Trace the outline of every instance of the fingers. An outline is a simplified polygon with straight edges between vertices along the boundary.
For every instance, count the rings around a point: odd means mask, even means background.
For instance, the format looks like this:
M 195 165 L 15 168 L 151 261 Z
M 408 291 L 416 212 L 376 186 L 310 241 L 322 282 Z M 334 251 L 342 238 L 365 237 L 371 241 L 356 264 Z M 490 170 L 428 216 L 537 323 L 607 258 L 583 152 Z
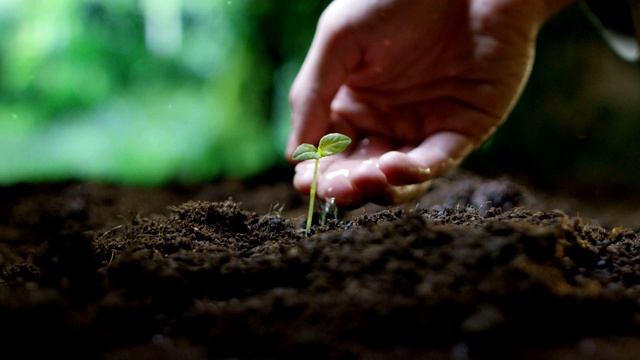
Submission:
M 382 155 L 378 161 L 379 166 L 391 185 L 404 185 L 420 183 L 443 175 L 462 161 L 475 147 L 474 142 L 467 136 L 459 133 L 448 131 L 441 131 L 430 136 L 417 147 L 409 152 L 392 151 Z
M 400 186 L 395 186 L 390 184 L 374 160 L 366 160 L 352 171 L 350 175 L 350 180 L 353 188 L 358 191 L 358 199 L 360 203 L 355 202 L 351 199 L 351 207 L 362 205 L 367 202 L 383 205 L 400 204 L 419 200 L 430 185 L 431 181 L 425 181 L 420 183 Z M 337 199 L 333 202 L 339 203 Z
M 310 49 L 296 78 L 290 90 L 289 98 L 292 114 L 292 128 L 286 150 L 287 159 L 291 160 L 292 155 L 299 144 L 306 143 L 317 144 L 320 138 L 330 130 L 331 103 L 350 72 L 355 68 L 359 60 L 359 51 L 352 36 L 348 33 L 348 25 L 346 17 L 331 9 L 331 4 L 322 16 Z
M 361 192 L 351 181 L 351 173 L 353 169 L 364 160 L 352 160 L 324 158 L 320 160 L 320 169 L 317 180 L 317 187 L 316 194 L 318 198 L 327 200 L 334 197 L 336 205 L 344 207 L 356 207 L 366 202 Z M 302 193 L 309 194 L 314 174 L 314 161 L 306 161 L 296 165 L 296 172 L 293 182 L 294 186 Z
M 384 191 L 389 185 L 384 174 L 379 170 L 376 158 L 394 148 L 393 143 L 380 136 L 372 135 L 366 138 L 356 140 L 346 152 L 329 157 L 320 159 L 317 189 L 317 196 L 324 199 L 335 198 L 335 203 L 340 206 L 352 207 L 361 205 Z M 312 181 L 315 164 L 313 160 L 297 164 L 293 185 L 303 193 L 309 193 Z
M 419 199 L 428 188 L 432 179 L 444 174 L 460 163 L 473 148 L 474 144 L 467 136 L 452 132 L 440 132 L 431 136 L 416 148 L 406 152 L 390 151 L 392 144 L 383 138 L 373 137 L 360 142 L 349 156 L 340 154 L 333 158 L 325 158 L 321 159 L 317 185 L 317 197 L 324 199 L 334 198 L 337 205 L 352 208 L 371 202 L 382 205 L 397 204 Z M 313 179 L 314 161 L 297 164 L 294 185 L 301 193 L 308 193 Z
M 332 199 L 335 204 L 344 208 L 356 208 L 370 202 L 381 205 L 399 204 L 419 199 L 429 187 L 430 181 L 407 185 L 399 186 L 390 185 L 385 176 L 379 168 L 375 160 L 352 160 L 340 159 L 330 163 L 320 164 L 325 171 L 318 174 L 317 191 L 317 197 L 324 200 Z M 294 185 L 301 193 L 309 193 L 310 187 L 313 180 L 313 171 L 314 165 L 313 160 L 297 164 Z

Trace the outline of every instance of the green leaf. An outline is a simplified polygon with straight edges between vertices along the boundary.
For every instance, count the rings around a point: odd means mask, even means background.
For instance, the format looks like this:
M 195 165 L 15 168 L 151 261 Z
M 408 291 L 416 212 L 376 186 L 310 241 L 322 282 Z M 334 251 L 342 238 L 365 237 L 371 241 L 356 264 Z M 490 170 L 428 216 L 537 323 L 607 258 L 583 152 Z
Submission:
M 304 143 L 297 148 L 292 156 L 293 160 L 305 160 L 318 159 L 321 157 L 319 153 L 317 148 L 313 145 Z
M 320 157 L 330 156 L 341 152 L 345 150 L 352 140 L 348 136 L 338 133 L 331 133 L 326 135 L 321 139 L 319 144 L 318 151 Z

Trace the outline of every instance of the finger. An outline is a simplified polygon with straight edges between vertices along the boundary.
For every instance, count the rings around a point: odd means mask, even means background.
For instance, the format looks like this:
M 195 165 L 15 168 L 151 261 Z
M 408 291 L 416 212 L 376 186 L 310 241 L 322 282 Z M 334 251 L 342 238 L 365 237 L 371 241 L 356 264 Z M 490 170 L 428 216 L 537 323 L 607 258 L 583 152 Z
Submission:
M 317 197 L 326 201 L 333 199 L 333 203 L 344 208 L 356 208 L 369 202 L 381 205 L 390 205 L 418 201 L 430 185 L 431 181 L 408 185 L 394 186 L 389 183 L 377 164 L 377 158 L 366 160 L 350 160 L 334 161 L 332 170 L 319 177 L 316 192 Z M 301 193 L 309 194 L 313 175 L 314 162 L 306 162 L 297 165 L 298 172 L 294 178 L 294 184 Z
M 371 202 L 380 205 L 388 205 L 404 203 L 412 201 L 418 201 L 429 187 L 431 182 L 430 180 L 414 184 L 398 186 L 391 185 L 387 178 L 378 165 L 378 158 L 366 160 L 352 170 L 349 177 L 353 188 L 356 189 L 362 203 Z
M 382 136 L 371 135 L 367 137 L 356 140 L 346 152 L 327 158 L 320 159 L 318 174 L 316 195 L 322 199 L 335 198 L 335 204 L 342 206 L 357 206 L 368 199 L 377 197 L 379 193 L 389 186 L 385 176 L 377 166 L 377 160 L 379 156 L 393 149 L 393 143 Z M 301 193 L 309 193 L 315 167 L 315 161 L 307 161 L 297 165 L 294 180 L 294 185 Z
M 319 198 L 326 201 L 330 200 L 338 206 L 350 208 L 359 206 L 363 201 L 361 192 L 353 186 L 351 179 L 351 170 L 361 162 L 360 160 L 350 160 L 338 159 L 332 163 L 338 166 L 329 166 L 327 170 L 319 177 L 317 187 L 317 194 Z
M 348 75 L 358 65 L 360 53 L 354 39 L 350 34 L 345 17 L 331 10 L 331 4 L 321 18 L 309 51 L 297 76 L 290 90 L 289 98 L 292 114 L 292 127 L 286 150 L 287 158 L 290 159 L 297 146 L 303 143 L 317 144 L 320 138 L 327 133 L 330 127 L 330 111 L 331 103 L 340 87 L 345 81 Z
M 298 163 L 295 167 L 295 172 L 293 180 L 293 185 L 300 193 L 305 194 L 309 194 L 311 186 L 313 180 L 314 170 L 315 165 L 313 160 L 309 160 Z
M 379 156 L 393 149 L 393 143 L 384 137 L 371 134 L 365 138 L 359 139 L 352 145 L 350 151 L 332 159 L 325 159 L 333 161 L 321 162 L 320 166 L 318 184 L 318 196 L 326 199 L 335 198 L 334 202 L 339 205 L 351 207 L 358 206 L 372 198 L 377 197 L 389 184 L 385 176 L 376 164 Z
M 391 199 L 386 199 L 387 190 L 390 186 L 385 176 L 378 166 L 377 159 L 363 160 L 359 166 L 355 167 L 351 172 L 350 179 L 353 188 L 358 190 L 362 202 L 373 202 L 378 204 L 389 203 Z
M 320 160 L 319 170 L 317 181 L 316 196 L 321 199 L 327 200 L 333 198 L 336 205 L 347 207 L 359 206 L 363 202 L 362 195 L 358 189 L 354 187 L 351 181 L 350 176 L 351 170 L 363 161 L 361 160 L 350 160 L 343 157 L 339 158 L 324 158 Z M 314 161 L 306 161 L 297 165 L 293 183 L 297 190 L 304 194 L 309 194 L 313 181 L 315 164 Z
M 382 155 L 379 160 L 379 166 L 391 185 L 407 185 L 420 183 L 443 175 L 462 161 L 474 148 L 475 144 L 469 137 L 459 133 L 448 131 L 441 131 L 430 136 L 414 149 L 407 152 L 393 151 Z

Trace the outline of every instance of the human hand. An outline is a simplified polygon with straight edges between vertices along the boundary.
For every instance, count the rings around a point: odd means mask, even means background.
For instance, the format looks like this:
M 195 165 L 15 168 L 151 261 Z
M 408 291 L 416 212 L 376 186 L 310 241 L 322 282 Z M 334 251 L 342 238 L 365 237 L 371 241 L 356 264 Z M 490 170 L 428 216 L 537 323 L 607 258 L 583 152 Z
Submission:
M 337 206 L 356 207 L 368 202 L 383 204 L 401 203 L 421 196 L 433 178 L 444 174 L 459 163 L 476 147 L 482 144 L 507 117 L 521 93 L 533 63 L 536 35 L 545 20 L 573 0 L 430 0 L 334 0 L 322 15 L 311 47 L 290 92 L 292 115 L 292 129 L 287 147 L 288 159 L 300 143 L 316 143 L 326 133 L 337 132 L 350 136 L 354 143 L 345 152 L 321 161 L 317 195 L 325 199 L 334 198 Z M 308 193 L 313 176 L 313 164 L 304 162 L 297 165 L 294 186 L 303 193 Z

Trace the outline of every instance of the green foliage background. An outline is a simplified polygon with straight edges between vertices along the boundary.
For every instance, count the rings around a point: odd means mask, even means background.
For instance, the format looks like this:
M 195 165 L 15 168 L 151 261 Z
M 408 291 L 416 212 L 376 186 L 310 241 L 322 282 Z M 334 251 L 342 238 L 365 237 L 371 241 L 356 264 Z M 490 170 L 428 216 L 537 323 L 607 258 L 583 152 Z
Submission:
M 226 0 L 0 0 L 0 184 L 77 179 L 144 185 L 158 185 L 170 182 L 200 182 L 226 177 L 249 177 L 285 164 L 283 150 L 289 127 L 288 90 L 311 41 L 319 15 L 329 1 Z M 579 181 L 584 191 L 615 189 L 640 189 L 640 144 L 640 72 L 637 65 L 618 60 L 578 6 L 561 13 L 542 29 L 533 75 L 511 117 L 487 144 L 473 154 L 462 166 L 493 177 L 505 173 L 521 178 L 537 186 L 576 190 L 572 182 Z
M 28 181 L 47 181 L 73 179 L 110 181 L 131 184 L 154 185 L 170 181 L 195 182 L 222 177 L 249 177 L 283 162 L 283 143 L 288 127 L 286 93 L 313 34 L 313 25 L 326 2 L 280 2 L 273 0 L 184 0 L 143 1 L 121 0 L 2 0 L 0 6 L 0 185 Z

